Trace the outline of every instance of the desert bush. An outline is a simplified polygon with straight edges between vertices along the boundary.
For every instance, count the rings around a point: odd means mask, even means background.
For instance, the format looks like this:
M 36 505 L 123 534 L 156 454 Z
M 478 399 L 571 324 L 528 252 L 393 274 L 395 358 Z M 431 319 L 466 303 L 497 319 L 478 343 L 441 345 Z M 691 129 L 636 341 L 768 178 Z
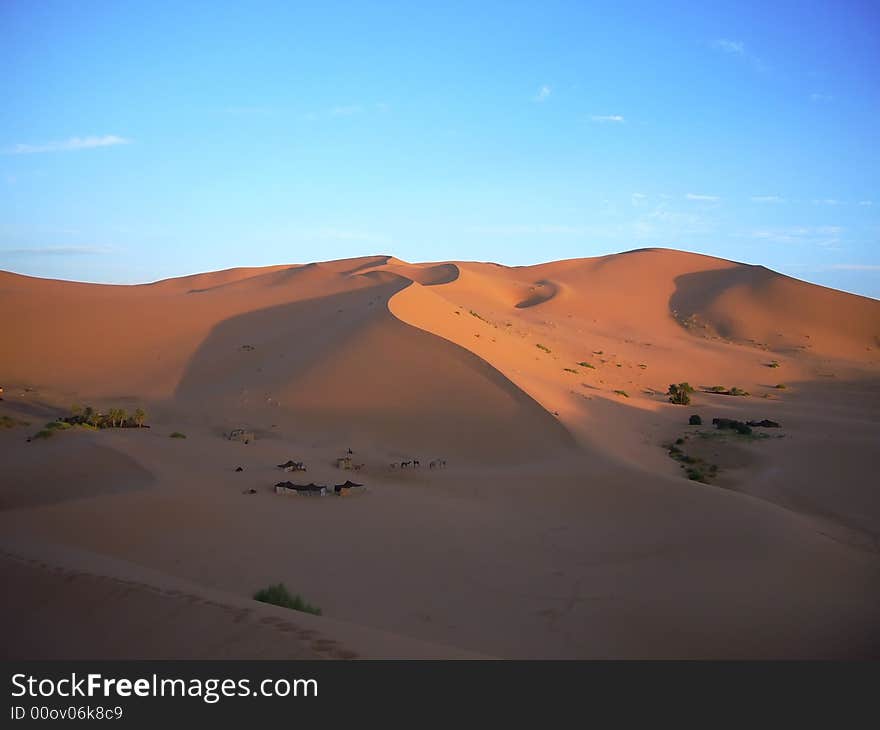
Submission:
M 729 395 L 734 396 L 749 396 L 748 392 L 735 386 L 729 390 Z
M 170 438 L 184 439 L 187 438 L 185 434 L 181 432 L 175 431 L 170 434 Z
M 698 414 L 690 415 L 689 421 L 689 425 L 698 426 L 702 425 L 702 419 Z
M 722 430 L 726 429 L 733 430 L 742 435 L 748 435 L 752 433 L 752 430 L 750 426 L 744 422 L 733 419 L 725 418 L 714 418 L 713 423 L 717 429 Z
M 578 371 L 576 369 L 565 367 L 567 368 L 563 368 L 564 371 L 567 372 L 575 374 L 578 374 Z
M 577 364 L 582 367 L 591 369 L 595 369 L 595 366 L 585 361 L 577 363 Z
M 774 386 L 775 389 L 785 390 L 787 388 L 786 384 L 782 383 L 779 383 Z
M 299 595 L 291 595 L 286 587 L 282 582 L 257 591 L 253 596 L 255 600 L 283 607 L 316 615 L 321 615 L 322 612 L 320 608 L 310 605 Z
M 63 421 L 54 421 L 46 424 L 45 429 L 52 430 L 65 430 L 71 428 L 71 424 L 67 422 Z
M 671 403 L 679 405 L 686 405 L 690 404 L 690 393 L 694 392 L 693 388 L 686 381 L 678 384 L 670 384 L 667 394 Z
M 780 367 L 780 363 L 778 361 L 774 360 L 767 364 L 767 367 L 774 368 L 778 368 Z
M 55 430 L 47 429 L 43 429 L 34 434 L 33 439 L 47 439 L 53 436 Z
M 627 392 L 623 390 L 614 390 L 613 392 L 618 395 L 626 398 L 630 398 Z
M 547 353 L 551 353 L 551 349 L 542 344 L 539 343 L 535 346 L 539 349 Z
M 721 385 L 716 385 L 706 388 L 706 392 L 717 393 L 726 393 L 727 391 L 726 387 Z

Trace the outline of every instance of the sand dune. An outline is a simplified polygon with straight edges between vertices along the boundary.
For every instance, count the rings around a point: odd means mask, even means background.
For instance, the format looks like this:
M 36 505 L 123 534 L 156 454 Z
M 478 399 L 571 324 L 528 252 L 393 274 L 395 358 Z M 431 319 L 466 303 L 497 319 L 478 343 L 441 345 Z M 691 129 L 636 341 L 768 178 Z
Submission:
M 880 303 L 791 279 L 767 269 L 679 251 L 650 249 L 518 268 L 470 262 L 409 263 L 387 256 L 214 272 L 130 287 L 41 280 L 0 271 L 0 306 L 9 316 L 0 349 L 1 414 L 32 425 L 0 429 L 2 530 L 37 544 L 57 544 L 157 571 L 244 600 L 258 587 L 283 579 L 325 608 L 326 617 L 388 633 L 403 653 L 410 638 L 497 656 L 873 656 L 880 650 L 880 511 L 873 470 L 873 446 L 880 438 Z M 287 501 L 270 493 L 282 460 L 306 460 L 311 480 L 336 480 L 335 457 L 351 446 L 370 490 L 362 499 Z M 58 434 L 46 441 L 26 443 L 23 438 L 74 402 L 147 408 L 152 428 Z M 773 419 L 783 428 L 742 439 L 687 425 L 694 412 L 704 418 Z M 665 446 L 684 436 L 683 448 L 721 469 L 707 484 L 691 481 Z M 56 582 L 15 564 L 8 579 L 43 592 Z M 669 404 L 665 388 L 685 380 L 698 388 L 687 408 Z M 390 470 L 390 461 L 447 459 L 446 470 Z M 107 589 L 99 570 L 70 594 L 75 603 Z M 267 645 L 260 631 L 223 651 L 251 656 Z M 249 446 L 223 440 L 222 432 L 241 425 L 258 434 Z M 737 398 L 703 391 L 735 385 L 751 395 Z M 181 632 L 193 616 L 155 632 Z M 187 432 L 187 440 L 167 439 L 173 429 Z M 213 637 L 226 630 L 212 617 Z

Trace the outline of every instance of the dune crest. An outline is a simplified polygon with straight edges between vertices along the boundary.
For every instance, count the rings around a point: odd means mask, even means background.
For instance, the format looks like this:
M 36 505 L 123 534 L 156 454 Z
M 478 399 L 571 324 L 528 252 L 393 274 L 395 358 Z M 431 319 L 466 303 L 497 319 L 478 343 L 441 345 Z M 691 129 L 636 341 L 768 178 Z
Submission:
M 64 614 L 30 609 L 60 591 L 86 629 L 90 596 L 100 597 L 116 636 L 128 636 L 130 652 L 171 652 L 168 644 L 147 646 L 125 628 L 129 614 L 158 631 L 194 632 L 181 654 L 296 657 L 353 652 L 360 656 L 481 655 L 536 658 L 875 657 L 880 653 L 880 505 L 872 477 L 880 428 L 880 302 L 810 285 L 759 267 L 679 251 L 644 249 L 614 255 L 517 267 L 466 261 L 410 263 L 386 255 L 209 273 L 129 287 L 42 280 L 0 272 L 0 307 L 7 316 L 0 345 L 0 455 L 7 469 L 0 483 L 0 566 L 18 602 L 9 609 L 41 635 L 64 637 Z M 76 403 L 101 409 L 145 407 L 149 428 L 70 429 L 26 441 Z M 288 459 L 308 465 L 305 481 L 335 486 L 350 477 L 368 488 L 357 498 L 281 498 L 272 491 Z M 324 617 L 302 617 L 251 605 L 255 590 L 281 581 L 324 610 Z M 41 564 L 67 570 L 58 555 L 87 553 L 71 582 Z M 306 632 L 274 643 L 274 618 Z M 687 382 L 689 405 L 670 403 L 667 388 Z M 196 607 L 166 590 L 173 581 L 186 581 Z M 53 642 L 14 644 L 17 654 L 51 649 Z M 256 435 L 246 443 L 222 438 L 237 427 Z M 81 656 L 84 646 L 71 641 L 60 654 Z M 716 430 L 713 419 L 755 427 Z M 357 476 L 339 467 L 346 453 Z

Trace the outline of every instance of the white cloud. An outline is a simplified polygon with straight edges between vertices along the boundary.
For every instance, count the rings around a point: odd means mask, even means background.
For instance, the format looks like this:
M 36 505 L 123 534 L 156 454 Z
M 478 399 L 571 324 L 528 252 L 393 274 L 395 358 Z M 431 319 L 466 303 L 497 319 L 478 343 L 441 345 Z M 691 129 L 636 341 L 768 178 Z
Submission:
M 846 230 L 839 226 L 821 226 L 815 227 L 796 226 L 783 228 L 763 229 L 752 231 L 751 237 L 775 243 L 792 244 L 804 244 L 835 248 L 840 242 L 840 236 Z
M 816 205 L 822 205 L 835 206 L 841 203 L 836 199 L 815 199 L 811 202 Z
M 784 202 L 784 198 L 777 196 L 770 195 L 768 196 L 752 196 L 751 199 L 752 202 L 761 203 L 779 203 Z
M 263 106 L 234 106 L 223 108 L 223 113 L 234 115 L 265 115 L 270 114 L 273 110 L 269 107 Z
M 491 225 L 489 226 L 481 226 L 468 228 L 467 231 L 471 233 L 490 235 L 510 236 L 515 235 L 582 235 L 588 230 L 582 227 L 566 225 Z
M 857 204 L 860 206 L 871 206 L 873 205 L 873 201 L 869 200 L 862 200 Z
M 552 92 L 552 87 L 548 85 L 544 85 L 540 87 L 537 93 L 533 98 L 533 101 L 538 102 L 544 102 L 551 96 Z
M 688 200 L 707 202 L 717 202 L 721 199 L 718 196 L 702 194 L 687 193 L 684 197 Z
M 726 39 L 718 39 L 709 43 L 710 47 L 717 51 L 726 55 L 738 58 L 752 66 L 753 70 L 763 73 L 768 69 L 763 62 L 756 56 L 748 51 L 745 44 L 741 41 Z
M 354 229 L 324 228 L 321 228 L 304 232 L 303 237 L 324 240 L 357 241 L 379 243 L 387 242 L 390 240 L 388 236 L 363 230 Z
M 68 256 L 91 255 L 100 255 L 112 253 L 113 249 L 109 247 L 95 246 L 56 246 L 54 247 L 26 248 L 8 249 L 0 250 L 0 254 L 12 256 Z
M 360 105 L 348 105 L 346 106 L 339 106 L 330 110 L 330 116 L 352 116 L 361 113 L 363 110 Z
M 623 123 L 626 119 L 621 115 L 594 115 L 590 118 L 595 122 L 604 123 L 610 122 L 611 123 Z
M 745 52 L 745 46 L 743 42 L 726 39 L 718 39 L 711 42 L 711 45 L 714 49 L 725 53 L 742 56 Z
M 18 144 L 3 150 L 3 154 L 15 155 L 62 151 L 72 151 L 128 144 L 132 141 L 116 135 L 106 135 L 102 136 L 74 137 L 61 141 L 56 141 L 40 144 Z
M 828 267 L 828 268 L 833 270 L 856 271 L 880 271 L 880 265 L 862 264 L 835 264 Z

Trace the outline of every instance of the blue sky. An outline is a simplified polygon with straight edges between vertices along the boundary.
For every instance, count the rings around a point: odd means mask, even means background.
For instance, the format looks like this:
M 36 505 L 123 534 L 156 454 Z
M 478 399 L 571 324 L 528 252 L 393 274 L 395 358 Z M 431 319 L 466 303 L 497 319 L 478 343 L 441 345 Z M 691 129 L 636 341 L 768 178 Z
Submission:
M 818 283 L 880 298 L 880 4 L 867 2 L 643 3 L 614 2 L 344 3 L 61 2 L 0 0 L 0 268 L 41 276 L 126 283 L 243 265 L 268 265 L 388 252 L 408 260 L 468 259 L 523 264 L 654 246 L 681 248 L 767 266 Z

